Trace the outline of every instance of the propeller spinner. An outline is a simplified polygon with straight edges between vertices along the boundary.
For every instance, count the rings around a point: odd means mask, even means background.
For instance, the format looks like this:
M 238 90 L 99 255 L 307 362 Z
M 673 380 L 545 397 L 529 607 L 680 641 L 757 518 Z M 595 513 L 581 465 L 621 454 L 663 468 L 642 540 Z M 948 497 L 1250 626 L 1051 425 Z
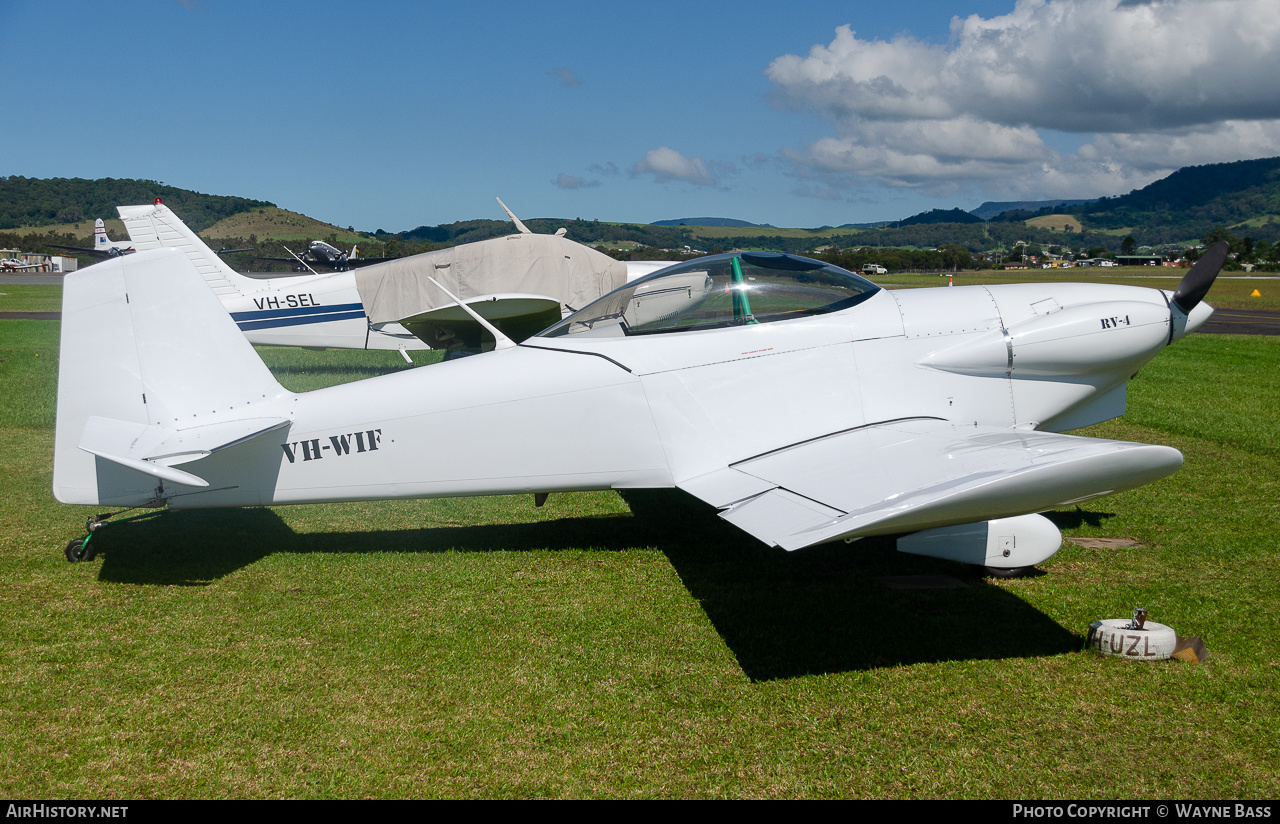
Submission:
M 1203 323 L 1213 311 L 1207 304 L 1201 305 L 1225 261 L 1229 251 L 1226 241 L 1220 241 L 1209 248 L 1181 280 L 1170 300 L 1170 328 L 1169 343 L 1176 341 Z

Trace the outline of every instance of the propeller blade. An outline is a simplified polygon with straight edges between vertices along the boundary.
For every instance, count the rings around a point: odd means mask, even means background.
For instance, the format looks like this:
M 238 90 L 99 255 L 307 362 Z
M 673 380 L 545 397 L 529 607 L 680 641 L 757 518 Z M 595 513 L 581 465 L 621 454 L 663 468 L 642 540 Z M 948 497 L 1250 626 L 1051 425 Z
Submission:
M 1226 259 L 1229 249 L 1227 242 L 1221 240 L 1208 249 L 1192 267 L 1180 282 L 1172 298 L 1172 302 L 1185 314 L 1189 314 L 1203 299 L 1210 289 Z

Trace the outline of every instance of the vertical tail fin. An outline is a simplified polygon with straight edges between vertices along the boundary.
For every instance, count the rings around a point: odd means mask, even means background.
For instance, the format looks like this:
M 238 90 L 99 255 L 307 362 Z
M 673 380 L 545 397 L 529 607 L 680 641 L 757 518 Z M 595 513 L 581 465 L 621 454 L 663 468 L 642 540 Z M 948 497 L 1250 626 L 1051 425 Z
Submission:
M 217 295 L 249 293 L 262 290 L 263 284 L 235 272 L 166 206 L 157 199 L 156 204 L 139 206 L 118 206 L 117 210 L 135 247 L 139 252 L 161 248 L 173 248 L 182 251 Z
M 138 505 L 155 500 L 157 481 L 203 487 L 198 460 L 218 451 L 287 425 L 292 396 L 279 385 L 181 251 L 162 249 L 112 259 L 64 279 L 53 486 L 55 497 L 64 503 Z M 196 462 L 191 472 L 170 469 L 173 465 Z
M 105 251 L 111 247 L 111 243 L 107 235 L 104 220 L 100 218 L 95 221 L 94 244 L 94 249 Z

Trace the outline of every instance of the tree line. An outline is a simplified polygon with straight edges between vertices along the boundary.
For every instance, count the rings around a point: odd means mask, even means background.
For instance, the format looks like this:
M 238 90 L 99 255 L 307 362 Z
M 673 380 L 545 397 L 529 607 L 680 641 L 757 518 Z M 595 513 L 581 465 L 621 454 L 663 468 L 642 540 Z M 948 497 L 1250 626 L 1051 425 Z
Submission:
M 274 206 L 270 202 L 230 196 L 209 195 L 170 186 L 152 180 L 59 178 L 43 179 L 9 176 L 0 178 L 0 230 L 63 223 L 116 216 L 116 205 L 151 203 L 158 197 L 180 215 L 188 226 L 198 232 L 229 216 L 253 209 Z

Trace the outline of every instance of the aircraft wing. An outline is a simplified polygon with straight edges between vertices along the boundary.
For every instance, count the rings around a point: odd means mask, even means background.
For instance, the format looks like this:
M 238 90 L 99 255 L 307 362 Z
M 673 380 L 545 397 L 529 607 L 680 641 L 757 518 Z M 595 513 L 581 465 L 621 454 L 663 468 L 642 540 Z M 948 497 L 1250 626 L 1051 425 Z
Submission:
M 463 300 L 469 307 L 515 341 L 521 341 L 557 322 L 563 317 L 558 299 L 546 296 L 510 293 L 484 295 Z M 456 304 L 448 304 L 401 319 L 399 323 L 430 347 L 445 348 L 455 345 L 474 351 L 480 350 L 486 333 L 472 317 Z
M 1146 484 L 1172 473 L 1183 463 L 1181 453 L 1168 447 L 986 426 L 967 426 L 932 418 L 901 420 L 843 431 L 742 460 L 723 469 L 679 483 L 680 488 L 721 509 L 720 516 L 766 543 L 791 550 L 834 540 L 907 532 L 1039 512 Z
M 259 256 L 251 259 L 267 262 L 285 263 L 296 265 L 301 262 L 314 267 L 321 267 L 340 270 L 354 269 L 399 259 L 390 257 L 364 258 L 349 259 L 341 261 L 330 261 L 322 258 L 310 257 L 303 257 L 301 261 L 295 258 L 273 257 L 265 257 Z M 251 249 L 244 249 L 240 250 L 220 250 L 217 254 L 248 251 L 254 251 Z
M 47 247 L 62 249 L 71 251 L 86 255 L 91 255 L 99 258 L 106 259 L 129 253 L 133 250 L 126 250 L 118 248 L 106 249 L 107 250 L 56 244 L 46 244 Z

